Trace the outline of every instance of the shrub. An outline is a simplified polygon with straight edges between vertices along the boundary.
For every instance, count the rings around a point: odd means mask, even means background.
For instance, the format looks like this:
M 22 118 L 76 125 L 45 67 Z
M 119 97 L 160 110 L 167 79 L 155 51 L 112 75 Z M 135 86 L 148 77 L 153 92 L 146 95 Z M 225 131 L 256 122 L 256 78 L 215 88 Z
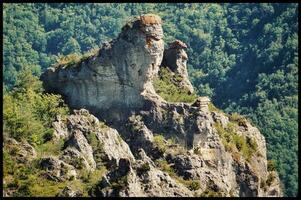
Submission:
M 226 151 L 231 152 L 233 155 L 235 147 L 240 153 L 241 153 L 246 160 L 249 160 L 253 154 L 254 155 L 256 153 L 258 146 L 256 142 L 253 138 L 245 137 L 236 133 L 234 128 L 235 124 L 229 122 L 227 128 L 223 128 L 221 124 L 219 123 L 215 123 L 214 126 L 220 136 Z
M 214 105 L 212 104 L 214 103 L 210 102 L 208 104 L 208 108 L 210 112 L 217 112 L 221 113 L 223 112 Z
M 81 61 L 81 57 L 80 55 L 76 53 L 71 53 L 73 54 L 65 55 L 67 56 L 61 55 L 60 54 L 57 60 L 57 64 L 54 65 L 54 67 L 58 67 L 60 66 L 64 67 L 68 67 L 73 65 Z
M 169 165 L 168 162 L 165 160 L 156 160 L 156 165 L 163 171 L 167 172 L 170 176 L 175 177 L 176 175 L 174 169 L 170 167 L 170 163 Z
M 250 151 L 255 152 L 257 151 L 258 146 L 256 140 L 252 138 L 246 137 L 246 141 L 248 148 L 249 146 Z
M 246 126 L 246 122 L 247 122 L 246 118 L 242 116 L 237 113 L 231 113 L 233 114 L 229 116 L 229 120 L 233 122 L 235 122 L 240 126 Z
M 154 146 L 161 152 L 159 153 L 164 153 L 166 151 L 167 147 L 164 137 L 161 135 L 156 135 L 156 137 L 155 135 L 153 139 L 154 142 Z
M 154 87 L 157 94 L 158 94 L 164 99 L 169 102 L 184 102 L 191 103 L 195 101 L 198 95 L 194 94 L 189 94 L 189 90 L 182 88 L 181 89 L 178 83 L 182 80 L 179 76 L 173 74 L 169 69 L 165 67 L 160 67 L 159 77 L 154 79 L 153 84 Z
M 25 138 L 29 143 L 39 145 L 51 138 L 51 125 L 57 115 L 61 115 L 63 117 L 69 113 L 68 107 L 64 103 L 60 96 L 51 94 L 43 93 L 42 92 L 41 82 L 26 69 L 20 73 L 17 84 L 13 90 L 5 94 L 3 98 L 4 110 L 3 109 L 4 127 L 4 132 L 8 134 L 11 137 L 19 141 Z
M 88 141 L 88 142 L 92 147 L 92 149 L 96 149 L 97 148 L 100 141 L 98 139 L 96 135 L 96 133 L 92 132 L 88 132 L 90 133 L 86 134 L 86 138 Z
M 122 177 L 115 181 L 116 182 L 111 183 L 111 185 L 112 189 L 116 190 L 120 190 L 125 188 L 128 184 L 128 179 L 127 175 L 126 175 Z
M 189 189 L 194 191 L 200 189 L 200 183 L 197 181 L 191 181 L 188 187 Z
M 140 175 L 145 173 L 149 171 L 150 169 L 150 165 L 147 163 L 145 163 L 141 165 L 137 170 L 138 174 Z
M 243 137 L 238 135 L 235 135 L 231 138 L 233 138 L 233 141 L 236 147 L 239 151 L 241 151 L 245 145 L 245 141 Z
M 273 160 L 268 160 L 267 165 L 267 170 L 270 171 L 275 171 L 276 169 L 275 161 Z
M 57 141 L 49 141 L 40 145 L 36 146 L 37 154 L 38 152 L 38 157 L 40 157 L 48 155 L 59 155 L 59 154 L 64 147 L 64 141 L 65 140 L 61 139 Z

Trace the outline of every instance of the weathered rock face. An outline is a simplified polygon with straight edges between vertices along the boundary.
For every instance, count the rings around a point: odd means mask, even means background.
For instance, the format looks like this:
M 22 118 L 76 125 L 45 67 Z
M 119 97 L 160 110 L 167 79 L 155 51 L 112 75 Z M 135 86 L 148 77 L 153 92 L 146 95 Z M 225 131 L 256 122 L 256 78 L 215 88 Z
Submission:
M 222 196 L 282 196 L 277 173 L 267 171 L 266 149 L 265 140 L 258 130 L 246 120 L 234 121 L 220 111 L 208 109 L 209 98 L 200 97 L 192 104 L 167 102 L 157 95 L 151 82 L 163 65 L 181 76 L 180 88 L 187 88 L 192 94 L 193 88 L 189 81 L 186 67 L 187 55 L 184 49 L 188 47 L 178 40 L 170 44 L 169 48 L 164 51 L 162 27 L 160 17 L 153 15 L 144 15 L 130 22 L 125 26 L 117 39 L 107 44 L 95 55 L 72 67 L 51 69 L 45 72 L 42 77 L 47 90 L 63 94 L 71 107 L 88 109 L 75 110 L 73 114 L 64 121 L 58 118 L 53 124 L 57 138 L 62 138 L 66 140 L 64 149 L 58 158 L 78 170 L 84 168 L 90 171 L 94 171 L 104 164 L 108 170 L 96 187 L 89 191 L 91 196 L 207 196 L 211 195 Z M 88 112 L 94 113 L 98 117 L 106 120 L 114 129 L 105 125 Z M 163 135 L 165 139 L 158 139 L 158 134 Z M 67 193 L 74 194 L 66 188 Z
M 47 90 L 59 93 L 65 96 L 68 103 L 71 107 L 80 108 L 87 108 L 94 113 L 103 117 L 109 115 L 107 119 L 121 120 L 129 111 L 144 107 L 145 102 L 141 92 L 155 94 L 154 90 L 151 83 L 152 78 L 158 73 L 159 67 L 163 59 L 164 43 L 162 39 L 163 33 L 160 16 L 152 15 L 145 15 L 135 19 L 124 26 L 121 33 L 117 39 L 105 44 L 103 48 L 99 50 L 98 54 L 91 57 L 74 66 L 62 69 L 62 67 L 48 69 L 41 77 Z
M 181 40 L 177 40 L 169 44 L 169 48 L 164 51 L 164 58 L 163 56 L 162 66 L 165 66 L 170 68 L 170 69 L 181 77 L 180 87 L 182 87 L 186 89 L 192 94 L 194 90 L 192 85 L 189 80 L 188 75 L 187 69 L 186 65 L 188 57 L 184 49 L 188 48 L 187 47 L 186 44 L 180 41 Z
M 234 127 L 233 134 L 250 138 L 256 142 L 257 150 L 247 159 L 235 146 L 232 150 L 227 149 L 215 123 L 221 123 L 226 129 L 233 122 L 221 112 L 200 112 L 195 119 L 191 117 L 192 121 L 196 120 L 196 131 L 200 131 L 197 135 L 201 136 L 197 143 L 189 150 L 182 147 L 180 140 L 172 142 L 166 140 L 158 141 L 156 132 L 145 124 L 141 115 L 134 115 L 129 118 L 127 125 L 118 131 L 107 126 L 84 109 L 74 110 L 74 114 L 68 116 L 66 120 L 62 120 L 54 126 L 58 135 L 63 135 L 64 146 L 59 155 L 42 157 L 38 159 L 40 168 L 44 170 L 43 176 L 48 179 L 59 183 L 68 181 L 77 180 L 83 182 L 81 175 L 84 169 L 87 173 L 92 173 L 105 166 L 107 172 L 100 176 L 93 187 L 86 191 L 73 187 L 67 187 L 57 192 L 57 196 L 82 196 L 87 193 L 91 196 L 130 196 L 145 197 L 168 196 L 173 197 L 206 196 L 210 195 L 221 196 L 281 196 L 279 177 L 276 172 L 267 170 L 265 141 L 259 131 L 248 122 Z M 36 156 L 34 148 L 27 143 L 23 144 L 11 139 L 6 139 L 4 147 L 15 151 L 17 162 L 31 162 Z M 177 136 L 177 130 L 185 129 L 186 124 L 176 120 L 173 125 L 181 128 L 175 128 L 174 132 Z M 184 119 L 191 115 L 191 110 L 184 110 Z M 162 123 L 172 120 L 172 117 L 160 119 Z M 6 196 L 11 196 L 12 191 L 4 191 Z M 19 151 L 24 151 L 20 160 Z M 12 149 L 12 147 L 18 147 L 17 151 Z M 171 136 L 171 132 L 165 136 Z

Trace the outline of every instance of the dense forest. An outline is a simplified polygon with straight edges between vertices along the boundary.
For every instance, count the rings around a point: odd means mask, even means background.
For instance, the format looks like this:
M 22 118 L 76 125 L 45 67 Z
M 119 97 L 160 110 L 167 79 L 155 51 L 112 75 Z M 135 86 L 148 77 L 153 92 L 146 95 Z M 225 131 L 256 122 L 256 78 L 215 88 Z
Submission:
M 134 16 L 147 13 L 155 13 L 162 18 L 166 44 L 175 39 L 179 39 L 187 44 L 188 64 L 188 69 L 191 80 L 198 94 L 209 96 L 214 104 L 225 111 L 231 113 L 236 112 L 246 116 L 258 127 L 266 139 L 268 152 L 268 159 L 274 160 L 282 182 L 286 196 L 296 196 L 298 192 L 298 38 L 298 4 L 287 3 L 235 4 L 138 4 L 134 3 L 112 4 L 3 4 L 3 81 L 4 103 L 4 133 L 9 134 L 13 133 L 15 138 L 26 137 L 32 143 L 38 144 L 49 136 L 49 124 L 56 114 L 68 112 L 59 97 L 55 95 L 43 94 L 37 78 L 48 67 L 64 56 L 72 53 L 83 54 L 92 49 L 100 47 L 103 42 L 108 41 L 116 37 L 127 20 Z M 39 134 L 31 135 L 35 131 L 42 130 L 43 135 Z M 11 127 L 17 128 L 12 131 Z

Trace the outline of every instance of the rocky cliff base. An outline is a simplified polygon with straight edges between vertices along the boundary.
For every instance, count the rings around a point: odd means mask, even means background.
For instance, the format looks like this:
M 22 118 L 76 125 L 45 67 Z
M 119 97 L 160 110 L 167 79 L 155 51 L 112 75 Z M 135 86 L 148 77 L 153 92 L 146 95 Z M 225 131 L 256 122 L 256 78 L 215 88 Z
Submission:
M 199 112 L 211 125 L 204 126 L 210 134 L 207 141 L 190 150 L 185 148 L 174 139 L 164 137 L 160 134 L 154 133 L 146 126 L 141 115 L 133 115 L 128 119 L 127 130 L 121 134 L 116 130 L 106 125 L 88 112 L 86 109 L 77 110 L 65 119 L 58 118 L 53 124 L 55 131 L 55 137 L 44 145 L 50 145 L 48 151 L 41 149 L 36 149 L 26 142 L 18 142 L 13 139 L 4 140 L 4 146 L 16 163 L 35 167 L 36 178 L 46 186 L 30 186 L 38 191 L 38 189 L 48 190 L 46 185 L 49 184 L 49 194 L 59 196 L 281 196 L 277 172 L 267 170 L 265 142 L 258 130 L 246 121 L 230 118 L 217 111 Z M 4 190 L 5 196 L 11 196 L 14 192 Z M 58 188 L 54 189 L 55 184 Z

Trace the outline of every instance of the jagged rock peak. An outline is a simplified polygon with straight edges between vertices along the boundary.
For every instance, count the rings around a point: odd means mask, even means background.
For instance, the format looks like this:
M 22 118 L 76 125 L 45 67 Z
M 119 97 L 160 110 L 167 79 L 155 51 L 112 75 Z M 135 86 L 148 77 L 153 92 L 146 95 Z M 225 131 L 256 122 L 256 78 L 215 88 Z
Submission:
M 188 58 L 187 54 L 184 49 L 186 49 L 187 45 L 183 42 L 179 40 L 175 40 L 175 41 L 169 44 L 169 48 L 165 49 L 162 64 L 162 66 L 170 68 L 170 69 L 178 75 L 181 79 L 180 83 L 180 87 L 187 90 L 192 94 L 194 91 L 193 87 L 189 80 L 187 69 L 187 66 L 186 66 Z
M 121 120 L 130 112 L 137 109 L 140 109 L 145 106 L 145 98 L 142 94 L 147 94 L 151 96 L 157 96 L 155 92 L 151 81 L 157 74 L 163 58 L 164 49 L 162 22 L 159 16 L 149 14 L 134 18 L 124 26 L 117 39 L 105 44 L 98 54 L 90 57 L 79 63 L 66 67 L 50 68 L 41 76 L 45 89 L 48 91 L 62 94 L 65 98 L 70 106 L 74 108 L 87 108 L 98 116 L 102 116 L 107 119 L 112 119 L 112 121 Z
M 187 45 L 183 42 L 179 40 L 175 40 L 175 41 L 169 44 L 169 48 L 172 49 L 172 48 L 181 49 L 181 48 L 186 49 L 187 47 Z

